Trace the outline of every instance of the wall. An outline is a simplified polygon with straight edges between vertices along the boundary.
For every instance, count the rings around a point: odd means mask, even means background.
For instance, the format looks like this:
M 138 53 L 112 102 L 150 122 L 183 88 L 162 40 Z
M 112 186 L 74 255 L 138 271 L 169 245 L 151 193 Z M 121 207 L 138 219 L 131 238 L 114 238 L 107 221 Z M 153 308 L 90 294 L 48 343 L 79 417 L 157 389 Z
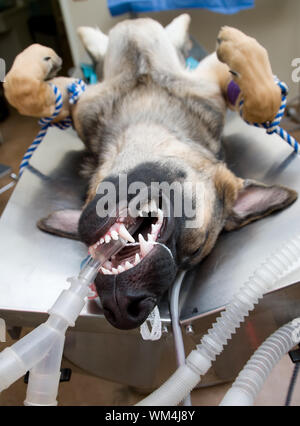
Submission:
M 76 29 L 80 26 L 98 26 L 104 32 L 108 32 L 111 27 L 124 18 L 124 16 L 117 18 L 112 18 L 108 9 L 106 0 L 85 0 L 81 1 L 65 0 L 59 0 L 67 31 L 74 63 L 78 65 L 80 61 L 85 61 L 90 62 L 90 60 L 79 40 L 76 33 Z
M 287 83 L 290 87 L 291 96 L 297 95 L 298 86 L 290 80 L 292 71 L 291 62 L 293 58 L 300 57 L 300 0 L 256 0 L 256 7 L 252 10 L 244 11 L 236 15 L 222 15 L 199 9 L 189 11 L 192 17 L 191 34 L 209 51 L 214 50 L 215 42 L 219 28 L 223 25 L 231 25 L 237 27 L 260 41 L 268 50 L 274 73 Z M 126 17 L 116 18 L 111 17 L 107 8 L 106 0 L 87 0 L 83 1 L 59 0 L 64 12 L 75 63 L 87 57 L 77 38 L 76 31 L 77 26 L 84 25 L 97 25 L 105 32 L 120 20 Z M 164 25 L 181 12 L 179 11 L 148 14 L 158 20 Z

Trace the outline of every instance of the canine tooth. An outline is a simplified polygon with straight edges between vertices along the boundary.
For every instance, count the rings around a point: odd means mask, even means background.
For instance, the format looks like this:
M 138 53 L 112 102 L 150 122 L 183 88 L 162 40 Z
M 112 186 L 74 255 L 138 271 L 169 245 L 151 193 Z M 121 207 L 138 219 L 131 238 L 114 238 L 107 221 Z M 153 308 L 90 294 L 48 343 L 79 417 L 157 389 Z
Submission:
M 140 257 L 138 253 L 136 253 L 135 260 L 135 265 L 136 265 L 141 261 Z
M 119 273 L 121 273 L 125 271 L 125 268 L 120 265 L 119 264 L 118 268 L 117 268 Z
M 117 273 L 118 275 L 118 269 L 114 268 L 112 268 L 112 273 L 116 275 Z
M 152 228 L 152 233 L 154 234 L 159 230 L 160 226 L 158 225 L 152 224 L 151 230 Z
M 157 205 L 155 201 L 156 200 L 151 200 L 150 203 L 150 209 L 152 212 L 156 212 L 157 210 Z
M 101 238 L 100 240 L 100 244 L 103 244 L 105 240 L 103 239 L 105 238 Z
M 116 231 L 112 231 L 111 234 L 112 239 L 114 240 L 118 240 L 119 238 L 119 236 L 117 232 Z
M 131 269 L 133 266 L 129 261 L 126 261 L 125 264 L 125 270 Z
M 139 234 L 139 240 L 141 252 L 141 253 L 144 258 L 151 250 L 153 246 L 151 243 L 145 241 L 144 236 L 143 238 L 142 234 Z
M 108 235 L 106 235 L 105 238 L 105 243 L 109 243 L 111 241 L 111 237 Z
M 163 220 L 163 213 L 161 209 L 158 209 L 158 223 L 161 224 Z
M 141 208 L 142 213 L 147 213 L 148 215 L 151 211 L 151 201 L 149 201 L 145 203 Z
M 149 211 L 149 202 L 147 202 L 141 207 L 141 211 L 144 212 L 148 213 Z
M 112 275 L 112 272 L 103 267 L 100 268 L 103 273 L 103 274 L 108 275 Z
M 135 242 L 134 238 L 131 235 L 126 228 L 124 224 L 121 224 L 119 230 L 119 234 L 121 237 L 127 241 L 129 241 L 133 243 Z
M 152 234 L 148 234 L 147 237 L 148 235 L 148 242 L 154 242 L 154 238 L 153 238 Z

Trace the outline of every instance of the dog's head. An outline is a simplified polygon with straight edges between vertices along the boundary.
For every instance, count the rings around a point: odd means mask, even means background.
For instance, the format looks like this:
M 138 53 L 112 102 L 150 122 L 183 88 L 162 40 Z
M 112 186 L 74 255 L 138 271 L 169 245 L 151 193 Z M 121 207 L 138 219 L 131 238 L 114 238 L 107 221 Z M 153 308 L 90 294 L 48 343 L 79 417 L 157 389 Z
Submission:
M 127 242 L 126 246 L 114 256 L 107 260 L 96 279 L 95 284 L 102 303 L 105 316 L 111 324 L 120 329 L 131 329 L 141 325 L 174 281 L 178 269 L 189 269 L 201 261 L 212 249 L 221 230 L 233 230 L 287 206 L 295 200 L 297 196 L 295 192 L 286 188 L 277 186 L 268 187 L 260 183 L 239 179 L 222 163 L 212 160 L 204 159 L 194 153 L 193 155 L 143 162 L 119 174 L 111 174 L 99 182 L 96 193 L 91 196 L 79 219 L 79 214 L 73 212 L 72 221 L 67 211 L 50 217 L 39 224 L 43 229 L 60 228 L 62 232 L 67 225 L 79 223 L 78 229 L 80 238 L 89 248 L 91 254 L 105 249 L 112 241 L 121 239 Z

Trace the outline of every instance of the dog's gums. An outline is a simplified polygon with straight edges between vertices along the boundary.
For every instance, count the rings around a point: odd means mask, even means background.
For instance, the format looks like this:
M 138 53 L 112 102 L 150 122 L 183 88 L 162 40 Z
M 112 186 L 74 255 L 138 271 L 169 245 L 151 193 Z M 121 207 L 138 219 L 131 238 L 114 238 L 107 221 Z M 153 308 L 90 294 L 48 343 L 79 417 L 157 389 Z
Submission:
M 152 200 L 141 208 L 136 219 L 141 222 L 136 232 L 132 236 L 127 228 L 135 219 L 128 214 L 125 218 L 123 215 L 117 218 L 115 223 L 102 235 L 98 238 L 97 242 L 89 247 L 89 252 L 95 258 L 98 250 L 101 250 L 101 246 L 109 243 L 113 240 L 117 240 L 121 239 L 126 242 L 125 247 L 117 254 L 106 261 L 104 265 L 100 268 L 100 272 L 105 275 L 117 275 L 135 267 L 150 253 L 159 237 L 162 229 L 164 218 L 162 210 L 157 207 L 156 203 Z

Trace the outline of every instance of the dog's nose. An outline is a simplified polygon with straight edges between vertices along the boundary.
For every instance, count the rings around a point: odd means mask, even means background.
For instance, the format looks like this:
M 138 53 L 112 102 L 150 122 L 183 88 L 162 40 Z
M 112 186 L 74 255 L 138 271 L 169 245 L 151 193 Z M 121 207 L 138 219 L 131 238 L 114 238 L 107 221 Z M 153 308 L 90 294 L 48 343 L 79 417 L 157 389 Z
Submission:
M 147 318 L 154 308 L 157 302 L 155 297 L 147 293 L 132 295 L 127 295 L 121 292 L 118 292 L 114 301 L 112 297 L 102 298 L 101 299 L 103 310 L 108 321 L 114 326 L 120 329 L 133 329 L 141 325 Z

